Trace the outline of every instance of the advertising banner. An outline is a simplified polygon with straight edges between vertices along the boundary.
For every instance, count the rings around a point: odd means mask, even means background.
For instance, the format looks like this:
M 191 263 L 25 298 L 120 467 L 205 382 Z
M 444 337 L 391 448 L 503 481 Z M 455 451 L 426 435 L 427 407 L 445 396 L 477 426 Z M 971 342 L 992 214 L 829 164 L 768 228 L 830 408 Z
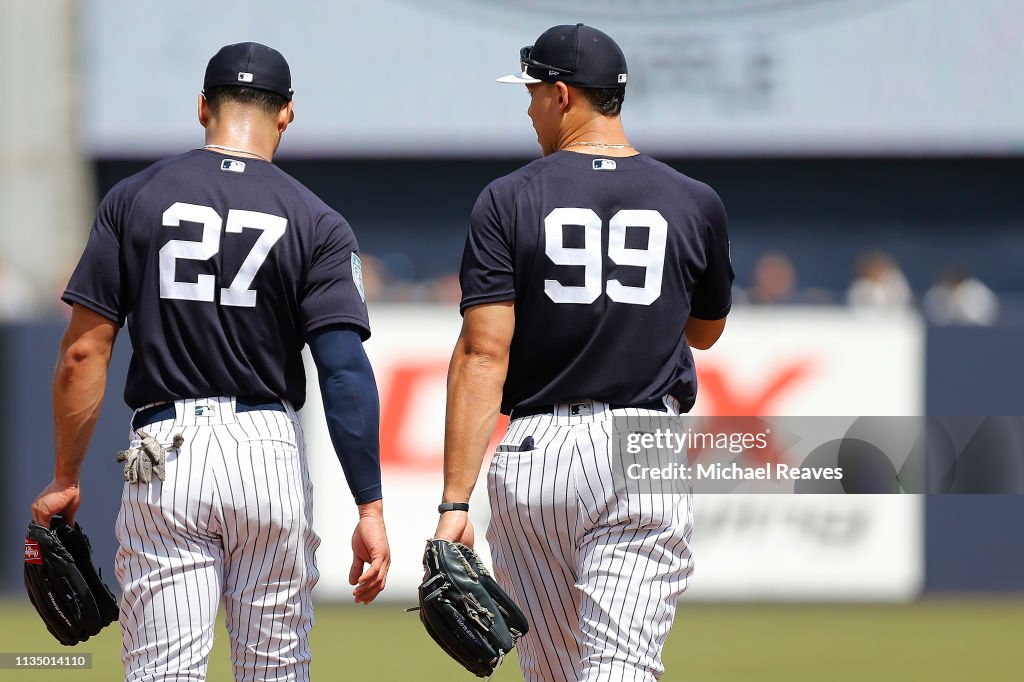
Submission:
M 84 143 L 93 153 L 105 156 L 178 153 L 203 139 L 194 115 L 206 62 L 224 43 L 251 39 L 275 46 L 289 59 L 293 75 L 296 120 L 285 136 L 281 154 L 301 156 L 452 156 L 535 155 L 539 151 L 526 112 L 529 100 L 523 86 L 496 85 L 494 79 L 519 69 L 518 52 L 551 25 L 582 22 L 607 32 L 623 47 L 629 69 L 623 118 L 633 144 L 655 154 L 726 154 L 1020 153 L 1024 148 L 1024 90 L 1016 86 L 1024 64 L 1020 38 L 1024 17 L 1016 0 L 807 0 L 653 1 L 564 0 L 558 3 L 523 0 L 380 0 L 376 2 L 297 0 L 288 4 L 288 21 L 267 21 L 280 13 L 280 4 L 266 0 L 233 0 L 217 4 L 218 12 L 200 0 L 159 3 L 95 0 L 82 15 L 83 95 L 87 102 L 117 102 L 117 106 L 88 105 L 82 110 Z
M 696 571 L 688 594 L 697 599 L 909 599 L 918 593 L 923 579 L 922 496 L 914 495 L 755 494 L 740 486 L 723 495 L 718 488 L 694 496 Z M 864 316 L 843 308 L 738 308 L 731 314 L 722 340 L 709 351 L 695 351 L 700 389 L 693 415 L 717 416 L 918 415 L 923 409 L 923 325 L 915 315 Z M 381 400 L 381 442 L 386 514 L 393 555 L 388 596 L 412 601 L 422 572 L 419 564 L 424 542 L 433 533 L 441 493 L 446 375 L 448 361 L 462 321 L 452 306 L 376 306 L 371 310 L 374 335 L 365 345 L 376 374 Z M 355 521 L 355 508 L 326 431 L 313 363 L 307 359 L 310 395 L 301 416 L 309 445 L 315 500 L 315 524 L 323 539 L 318 555 L 321 570 L 320 597 L 346 598 L 351 589 L 346 582 L 351 555 L 348 538 Z M 470 505 L 479 550 L 487 558 L 485 534 L 488 518 L 487 490 L 482 476 Z

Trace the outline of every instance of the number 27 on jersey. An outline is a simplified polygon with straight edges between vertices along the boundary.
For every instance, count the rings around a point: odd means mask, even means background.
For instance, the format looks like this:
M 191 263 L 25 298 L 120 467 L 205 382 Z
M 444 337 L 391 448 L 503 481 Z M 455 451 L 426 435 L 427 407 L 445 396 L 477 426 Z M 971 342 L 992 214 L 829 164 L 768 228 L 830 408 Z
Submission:
M 182 221 L 203 224 L 203 232 L 201 241 L 169 240 L 159 251 L 160 298 L 210 302 L 215 300 L 216 287 L 215 276 L 210 274 L 199 274 L 196 282 L 181 282 L 176 280 L 175 272 L 177 260 L 205 261 L 215 256 L 221 248 L 222 225 L 227 233 L 240 233 L 246 228 L 257 229 L 262 232 L 228 287 L 220 289 L 220 305 L 255 308 L 257 292 L 250 287 L 257 273 L 267 258 L 271 249 L 284 233 L 287 225 L 285 218 L 261 212 L 233 209 L 229 210 L 225 226 L 220 216 L 212 207 L 176 201 L 163 214 L 162 226 L 167 227 L 178 227 Z

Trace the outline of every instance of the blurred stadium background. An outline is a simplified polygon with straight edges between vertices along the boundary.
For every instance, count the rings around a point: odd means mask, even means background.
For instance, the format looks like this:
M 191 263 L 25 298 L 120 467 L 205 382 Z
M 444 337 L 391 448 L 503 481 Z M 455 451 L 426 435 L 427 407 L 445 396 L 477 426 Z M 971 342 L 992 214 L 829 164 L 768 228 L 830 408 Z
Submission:
M 303 414 L 312 447 L 322 574 L 314 652 L 318 679 L 441 680 L 461 674 L 399 608 L 413 601 L 422 541 L 430 534 L 440 482 L 444 371 L 459 325 L 457 271 L 470 207 L 484 185 L 538 155 L 522 89 L 495 86 L 492 79 L 515 68 L 518 50 L 551 24 L 584 21 L 615 35 L 627 54 L 631 75 L 623 121 L 634 145 L 717 188 L 729 210 L 737 304 L 721 344 L 700 355 L 700 414 L 796 415 L 1023 415 L 1024 231 L 1019 189 L 1024 179 L 1024 5 L 1014 0 L 709 0 L 608 2 L 508 0 L 247 1 L 150 3 L 121 0 L 0 0 L 0 73 L 8 101 L 0 110 L 0 523 L 0 652 L 57 652 L 21 592 L 20 546 L 30 502 L 51 477 L 52 445 L 49 379 L 67 312 L 57 298 L 83 246 L 97 201 L 114 183 L 161 157 L 202 145 L 195 103 L 207 59 L 224 43 L 255 39 L 280 49 L 292 64 L 297 113 L 276 161 L 349 219 L 361 243 L 375 335 L 367 345 L 381 389 L 385 497 L 395 562 L 386 601 L 361 610 L 345 606 L 351 504 L 324 431 L 315 389 Z M 1011 495 L 795 497 L 730 495 L 697 497 L 696 575 L 666 650 L 667 680 L 1004 680 L 1020 676 L 1016 642 L 1024 616 L 1024 497 Z M 122 446 L 130 413 L 120 400 L 129 342 L 121 335 L 88 465 L 80 518 L 110 579 L 120 475 L 113 453 Z M 94 653 L 94 671 L 0 671 L 0 679 L 117 679 L 119 639 L 113 628 L 78 650 Z M 209 679 L 230 679 L 222 630 Z M 486 497 L 473 504 L 478 530 L 486 527 Z M 513 665 L 495 679 L 522 679 Z

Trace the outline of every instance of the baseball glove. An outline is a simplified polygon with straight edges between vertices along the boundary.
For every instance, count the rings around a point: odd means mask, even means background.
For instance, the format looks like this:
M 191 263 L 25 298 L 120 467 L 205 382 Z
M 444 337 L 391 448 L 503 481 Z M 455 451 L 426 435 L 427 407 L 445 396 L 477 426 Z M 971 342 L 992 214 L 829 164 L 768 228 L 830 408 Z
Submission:
M 91 559 L 91 545 L 77 522 L 72 529 L 61 516 L 52 516 L 50 528 L 33 523 L 29 523 L 25 543 L 24 581 L 31 602 L 50 632 L 61 644 L 72 646 L 89 639 L 118 617 L 119 610 L 117 602 L 111 591 L 103 582 Z
M 528 624 L 524 614 L 488 572 L 475 552 L 467 546 L 445 540 L 428 540 L 423 560 L 426 576 L 419 588 L 419 613 L 421 621 L 430 635 L 444 651 L 478 677 L 490 677 L 500 664 L 504 656 L 512 650 L 520 637 L 528 632 Z

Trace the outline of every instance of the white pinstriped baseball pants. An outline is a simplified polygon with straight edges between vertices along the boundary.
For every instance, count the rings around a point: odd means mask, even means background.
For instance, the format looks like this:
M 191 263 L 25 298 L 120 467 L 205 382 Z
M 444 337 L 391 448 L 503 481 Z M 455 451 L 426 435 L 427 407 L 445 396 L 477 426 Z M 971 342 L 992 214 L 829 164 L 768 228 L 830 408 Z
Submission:
M 673 621 L 678 598 L 684 591 L 694 567 L 689 543 L 692 527 L 692 494 L 615 493 L 612 477 L 612 416 L 665 417 L 667 413 L 629 408 L 614 411 L 595 401 L 591 414 L 571 417 L 569 405 L 558 405 L 554 415 L 537 415 L 513 420 L 487 471 L 492 518 L 487 533 L 497 579 L 530 617 L 531 632 L 518 642 L 519 658 L 526 682 L 641 682 L 659 680 L 664 670 L 660 655 Z M 535 449 L 525 452 L 505 452 L 520 445 L 527 436 L 533 437 Z M 677 414 L 672 400 L 669 414 Z
M 205 679 L 217 611 L 223 597 L 236 681 L 309 681 L 310 651 L 307 638 L 313 623 L 310 593 L 319 576 L 313 556 L 320 541 L 312 528 L 311 487 L 301 430 L 293 410 L 236 412 L 233 397 L 176 401 L 176 417 L 142 428 L 162 443 L 169 443 L 177 432 L 185 437 L 181 451 L 168 451 L 165 480 L 144 484 L 125 484 L 115 531 L 120 544 L 114 566 L 123 594 L 120 616 L 126 682 L 191 682 Z M 133 446 L 139 438 L 132 432 Z

